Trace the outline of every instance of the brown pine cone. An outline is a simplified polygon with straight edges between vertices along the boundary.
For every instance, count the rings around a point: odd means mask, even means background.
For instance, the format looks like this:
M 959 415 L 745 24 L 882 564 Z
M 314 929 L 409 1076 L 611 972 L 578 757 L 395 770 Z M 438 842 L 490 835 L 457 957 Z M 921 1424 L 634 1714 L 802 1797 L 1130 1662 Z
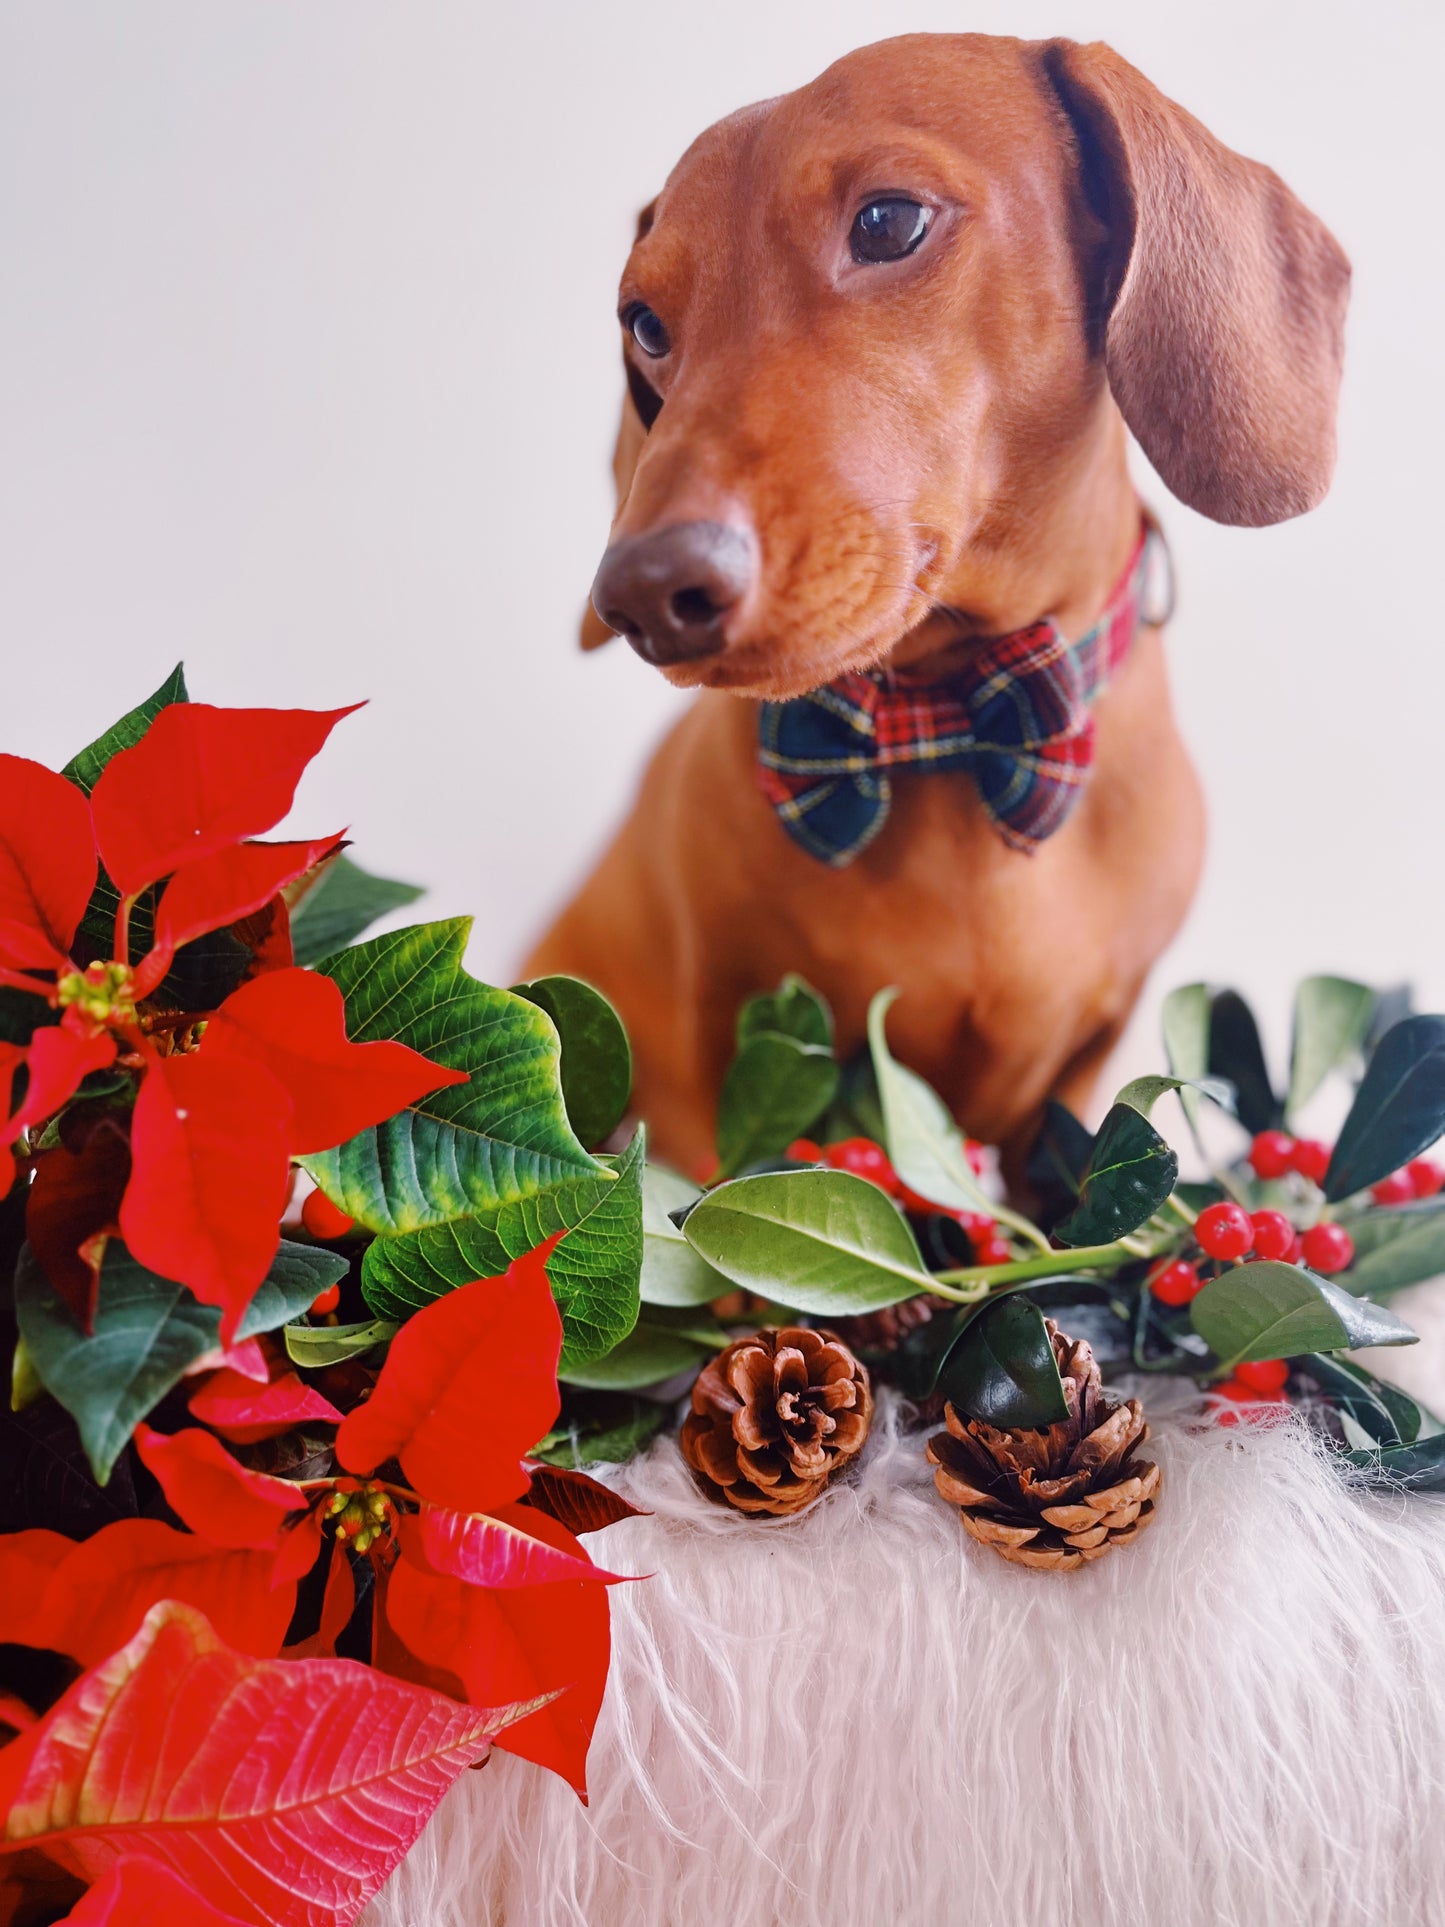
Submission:
M 704 1368 L 694 1387 L 680 1439 L 682 1453 L 711 1496 L 748 1513 L 792 1514 L 819 1497 L 832 1476 L 860 1450 L 869 1430 L 873 1404 L 868 1372 L 845 1345 L 828 1333 L 802 1328 L 765 1329 L 732 1343 Z
M 849 1346 L 865 1352 L 882 1353 L 893 1351 L 912 1332 L 930 1321 L 937 1310 L 948 1308 L 949 1301 L 929 1294 L 923 1294 L 876 1311 L 833 1320 L 833 1333 Z
M 1099 1369 L 1087 1342 L 1072 1340 L 1046 1320 L 1071 1416 L 1047 1428 L 1001 1430 L 961 1416 L 950 1403 L 945 1408 L 946 1431 L 933 1435 L 926 1447 L 940 1495 L 958 1507 L 965 1530 L 1012 1562 L 1049 1570 L 1069 1570 L 1133 1539 L 1152 1518 L 1159 1479 L 1157 1464 L 1133 1460 L 1133 1452 L 1149 1435 L 1138 1400 L 1113 1405 L 1103 1397 Z

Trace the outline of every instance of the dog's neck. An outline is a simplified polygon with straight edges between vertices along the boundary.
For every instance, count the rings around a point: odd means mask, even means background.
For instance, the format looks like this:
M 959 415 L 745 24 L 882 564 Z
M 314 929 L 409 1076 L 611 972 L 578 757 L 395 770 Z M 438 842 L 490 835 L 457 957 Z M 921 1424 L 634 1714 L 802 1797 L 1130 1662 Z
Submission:
M 887 657 L 889 667 L 908 669 L 913 676 L 942 675 L 975 638 L 1010 633 L 1050 617 L 1071 640 L 1085 633 L 1101 612 L 1139 538 L 1140 504 L 1127 467 L 1127 438 L 1121 417 L 1110 401 L 1070 448 L 1050 450 L 1047 459 L 1015 471 L 1006 490 L 990 505 L 944 578 L 928 585 L 935 608 L 902 638 Z

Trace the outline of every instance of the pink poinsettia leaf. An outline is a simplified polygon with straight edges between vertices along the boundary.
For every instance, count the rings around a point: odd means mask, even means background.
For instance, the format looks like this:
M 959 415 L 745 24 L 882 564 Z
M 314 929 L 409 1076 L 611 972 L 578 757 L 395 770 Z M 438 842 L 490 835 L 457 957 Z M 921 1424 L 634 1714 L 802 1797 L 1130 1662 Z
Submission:
M 154 948 L 136 969 L 135 993 L 138 998 L 148 997 L 167 975 L 177 949 L 206 933 L 232 925 L 263 910 L 285 885 L 303 875 L 337 847 L 345 834 L 341 833 L 314 842 L 270 843 L 251 842 L 220 850 L 178 870 L 166 886 L 156 915 Z
M 290 1516 L 307 1505 L 308 1494 L 295 1483 L 244 1467 L 211 1432 L 192 1427 L 166 1436 L 142 1421 L 132 1435 L 141 1460 L 156 1479 L 171 1509 L 196 1536 L 217 1546 L 276 1550 Z
M 305 1384 L 293 1370 L 260 1387 L 232 1371 L 217 1372 L 193 1394 L 188 1404 L 192 1415 L 234 1444 L 247 1444 L 274 1437 L 305 1423 L 339 1425 L 344 1415 L 312 1387 Z
M 291 1148 L 299 1155 L 328 1149 L 395 1115 L 437 1088 L 467 1081 L 468 1073 L 438 1065 L 401 1043 L 386 1041 L 352 1044 L 346 1037 L 344 1000 L 337 984 L 329 977 L 303 968 L 271 971 L 242 986 L 227 999 L 208 1026 L 200 1054 L 210 1059 L 262 1064 L 290 1095 L 294 1108 Z
M 220 708 L 187 702 L 162 709 L 138 744 L 115 755 L 97 781 L 91 800 L 96 839 L 107 870 L 124 897 L 195 862 L 269 831 L 290 809 L 299 778 L 335 726 L 358 705 L 327 712 Z
M 476 1709 L 343 1659 L 257 1660 L 228 1649 L 198 1611 L 169 1601 L 156 1607 L 129 1644 L 77 1681 L 48 1714 L 0 1755 L 0 1852 L 37 1848 L 84 1878 L 99 1879 L 122 1857 L 136 1853 L 160 1860 L 212 1906 L 273 1927 L 345 1927 L 352 1923 L 414 1841 L 450 1783 L 483 1755 L 495 1733 L 527 1708 Z
M 184 1375 L 188 1379 L 200 1375 L 224 1371 L 256 1384 L 265 1385 L 270 1379 L 270 1365 L 258 1339 L 251 1337 L 224 1348 L 217 1348 L 206 1352 L 196 1359 Z
M 62 968 L 97 880 L 98 870 L 90 807 L 83 793 L 65 778 L 29 759 L 0 753 L 0 967 L 19 970 Z
M 423 1569 L 457 1578 L 476 1586 L 509 1589 L 556 1583 L 563 1580 L 615 1584 L 624 1578 L 595 1565 L 585 1553 L 578 1554 L 532 1531 L 532 1521 L 543 1516 L 530 1507 L 510 1507 L 506 1517 L 462 1513 L 443 1507 L 423 1506 L 418 1514 L 402 1519 L 400 1537 L 403 1554 Z
M 221 1341 L 229 1345 L 247 1304 L 267 1274 L 280 1243 L 279 1223 L 289 1193 L 291 1101 L 274 1079 L 257 1064 L 212 1061 L 195 1054 L 156 1060 L 146 1072 L 132 1118 L 133 1173 L 120 1209 L 120 1228 L 132 1257 L 161 1276 L 189 1286 L 199 1301 L 222 1309 Z

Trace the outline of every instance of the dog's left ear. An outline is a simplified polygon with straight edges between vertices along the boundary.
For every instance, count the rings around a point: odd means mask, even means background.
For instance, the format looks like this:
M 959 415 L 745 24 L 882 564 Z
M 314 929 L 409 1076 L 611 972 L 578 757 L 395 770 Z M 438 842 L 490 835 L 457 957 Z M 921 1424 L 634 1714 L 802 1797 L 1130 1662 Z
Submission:
M 616 497 L 614 515 L 620 512 L 629 494 L 635 469 L 648 431 L 660 405 L 659 398 L 624 359 L 625 389 L 612 463 Z M 614 639 L 616 633 L 603 622 L 589 600 L 581 621 L 579 639 L 583 651 L 590 651 Z M 656 202 L 645 207 L 638 216 L 636 233 L 639 240 L 650 228 Z
M 1311 509 L 1323 498 L 1332 476 L 1350 263 L 1330 233 L 1269 168 L 1233 153 L 1107 46 L 1058 40 L 1041 45 L 1043 69 L 1074 130 L 1079 145 L 1085 197 L 1104 237 L 1085 251 L 1091 317 L 1099 328 L 1109 382 L 1124 418 L 1167 485 L 1181 500 L 1218 522 L 1255 526 L 1274 523 Z

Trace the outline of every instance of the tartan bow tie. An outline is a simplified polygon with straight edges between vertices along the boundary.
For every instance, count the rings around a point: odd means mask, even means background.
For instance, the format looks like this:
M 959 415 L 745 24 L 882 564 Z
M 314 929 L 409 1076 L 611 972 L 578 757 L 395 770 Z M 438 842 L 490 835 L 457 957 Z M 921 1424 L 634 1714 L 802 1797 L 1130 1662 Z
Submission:
M 1093 760 L 1095 727 L 1090 706 L 1126 656 L 1141 618 L 1141 599 L 1151 546 L 1163 538 L 1147 523 L 1125 573 L 1095 625 L 1072 646 L 1049 618 L 1006 636 L 983 640 L 955 672 L 935 683 L 909 686 L 888 670 L 850 673 L 796 700 L 761 704 L 758 777 L 784 828 L 811 855 L 834 868 L 849 864 L 881 831 L 890 811 L 892 767 L 969 772 L 999 834 L 1010 847 L 1029 855 L 1062 825 L 1076 804 Z

